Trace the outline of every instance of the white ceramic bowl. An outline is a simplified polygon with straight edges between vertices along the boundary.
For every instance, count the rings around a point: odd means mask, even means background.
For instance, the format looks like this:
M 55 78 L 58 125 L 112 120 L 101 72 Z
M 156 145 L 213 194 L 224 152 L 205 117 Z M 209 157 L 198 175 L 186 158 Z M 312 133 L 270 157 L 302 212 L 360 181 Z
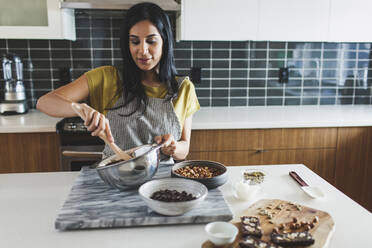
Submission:
M 234 241 L 238 233 L 238 229 L 234 224 L 226 222 L 212 222 L 208 224 L 207 224 L 205 228 L 205 230 L 208 236 L 208 239 L 214 244 L 220 246 L 218 245 L 223 245 L 230 244 Z
M 144 200 L 148 207 L 159 214 L 172 216 L 181 215 L 189 211 L 197 205 L 204 200 L 208 193 L 208 189 L 202 184 L 193 180 L 176 178 L 166 178 L 164 179 L 152 180 L 142 185 L 139 189 L 139 194 L 143 200 Z M 185 191 L 191 194 L 197 198 L 194 200 L 179 202 L 166 202 L 150 199 L 151 195 L 155 192 L 161 190 L 176 190 L 180 192 Z

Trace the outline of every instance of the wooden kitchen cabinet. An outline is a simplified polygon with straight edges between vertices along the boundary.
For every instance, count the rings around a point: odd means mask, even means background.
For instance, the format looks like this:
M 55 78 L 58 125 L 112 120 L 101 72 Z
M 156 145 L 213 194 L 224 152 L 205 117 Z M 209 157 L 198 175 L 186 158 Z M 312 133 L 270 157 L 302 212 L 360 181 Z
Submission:
M 227 165 L 239 165 L 260 164 L 262 160 L 262 154 L 257 151 L 262 151 L 262 140 L 263 134 L 261 130 L 247 129 L 240 129 L 238 130 L 193 130 L 191 135 L 190 152 L 187 158 L 190 159 L 197 159 L 217 161 Z
M 309 168 L 326 180 L 330 183 L 334 185 L 335 159 L 336 149 L 334 148 L 326 149 L 322 148 L 320 149 L 300 149 L 268 150 L 263 153 L 262 165 L 277 164 L 305 164 Z
M 291 128 L 285 129 L 267 129 L 263 130 L 264 136 L 263 145 L 265 149 L 299 149 L 322 148 L 336 148 L 337 144 L 337 128 Z
M 0 133 L 0 173 L 42 172 L 60 171 L 59 146 L 59 139 L 57 133 Z
M 316 173 L 370 211 L 372 210 L 372 127 L 344 127 L 340 128 L 306 128 L 260 129 L 206 130 L 192 130 L 189 159 L 197 159 L 217 161 L 229 166 L 240 165 L 296 164 L 304 164 Z
M 224 164 L 229 166 L 238 165 L 258 165 L 262 164 L 262 154 L 254 150 L 249 150 L 247 151 L 221 151 L 199 152 L 190 152 L 187 158 L 189 160 L 207 160 L 216 161 Z
M 334 184 L 335 156 L 337 141 L 337 128 L 293 128 L 291 129 L 255 129 L 225 130 L 193 130 L 190 147 L 190 153 L 187 159 L 200 159 L 217 161 L 229 166 L 236 165 L 256 165 L 301 163 L 306 165 L 329 182 Z
M 190 151 L 204 152 L 205 151 L 232 151 L 251 150 L 255 151 L 262 148 L 262 139 L 263 135 L 262 130 L 250 129 L 231 129 L 227 130 L 193 130 L 191 135 L 192 135 L 190 146 Z
M 330 183 L 334 184 L 335 158 L 337 142 L 337 128 L 298 128 L 294 129 L 269 129 L 263 130 L 264 136 L 263 146 L 264 150 L 263 155 L 262 164 L 291 164 L 296 163 L 304 164 Z
M 343 192 L 363 206 L 372 211 L 372 134 L 372 127 L 353 127 L 349 128 L 339 128 L 337 151 L 335 177 L 335 186 Z

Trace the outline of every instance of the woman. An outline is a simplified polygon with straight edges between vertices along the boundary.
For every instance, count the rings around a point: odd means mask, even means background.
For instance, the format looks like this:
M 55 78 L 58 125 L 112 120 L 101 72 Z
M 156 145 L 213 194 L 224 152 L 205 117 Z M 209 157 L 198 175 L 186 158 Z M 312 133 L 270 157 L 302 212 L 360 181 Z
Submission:
M 110 141 L 115 143 L 124 150 L 144 144 L 153 143 L 164 143 L 161 152 L 178 160 L 185 159 L 189 150 L 192 116 L 200 108 L 193 84 L 186 78 L 177 78 L 173 53 L 173 38 L 170 23 L 168 17 L 160 7 L 152 3 L 140 3 L 129 9 L 123 23 L 120 41 L 123 60 L 123 69 L 121 73 L 114 66 L 105 66 L 94 69 L 86 73 L 76 80 L 41 97 L 37 103 L 37 109 L 51 116 L 64 117 L 77 116 L 71 107 L 71 102 L 80 102 L 87 101 L 89 105 L 81 104 L 86 117 L 85 124 L 94 137 L 104 131 Z M 103 155 L 108 156 L 113 154 L 106 144 Z

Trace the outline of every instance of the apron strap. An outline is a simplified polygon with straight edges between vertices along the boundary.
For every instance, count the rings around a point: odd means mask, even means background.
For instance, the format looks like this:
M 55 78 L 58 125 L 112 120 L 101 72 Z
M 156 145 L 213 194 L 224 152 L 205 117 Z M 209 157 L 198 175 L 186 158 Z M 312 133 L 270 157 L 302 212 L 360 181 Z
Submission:
M 189 80 L 189 77 L 187 76 L 176 76 L 175 78 L 178 84 L 178 89 L 179 89 L 184 81 L 185 80 Z M 170 99 L 171 101 L 178 97 L 178 96 L 175 97 L 171 96 L 168 92 L 167 95 L 165 99 Z

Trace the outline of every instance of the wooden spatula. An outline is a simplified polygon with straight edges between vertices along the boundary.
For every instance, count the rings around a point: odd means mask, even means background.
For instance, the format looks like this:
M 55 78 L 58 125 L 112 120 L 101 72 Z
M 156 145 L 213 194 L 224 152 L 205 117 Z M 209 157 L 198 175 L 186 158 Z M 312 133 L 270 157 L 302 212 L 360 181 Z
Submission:
M 110 142 L 107 137 L 105 132 L 101 132 L 98 136 L 107 144 L 109 145 L 119 159 L 126 160 L 132 159 L 132 157 L 118 147 L 114 142 Z M 80 104 L 72 102 L 71 101 L 71 106 L 74 111 L 75 111 L 84 121 L 86 117 L 82 108 Z

